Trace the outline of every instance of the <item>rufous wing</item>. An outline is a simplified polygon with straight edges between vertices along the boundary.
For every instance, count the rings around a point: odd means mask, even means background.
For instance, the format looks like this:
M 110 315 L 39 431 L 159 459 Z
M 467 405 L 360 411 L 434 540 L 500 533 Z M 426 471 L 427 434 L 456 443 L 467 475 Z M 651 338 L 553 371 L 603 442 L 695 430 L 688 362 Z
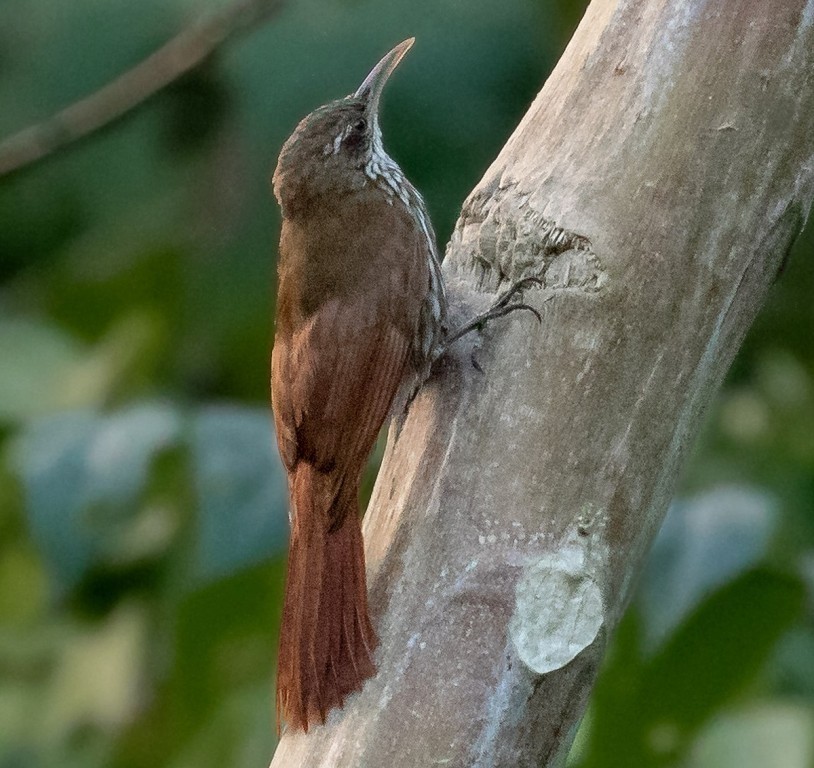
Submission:
M 364 302 L 348 304 L 332 298 L 289 337 L 278 337 L 273 354 L 272 392 L 278 442 L 289 477 L 291 504 L 291 539 L 278 662 L 277 689 L 278 709 L 291 728 L 307 730 L 311 722 L 320 721 L 375 671 L 372 654 L 377 641 L 368 614 L 364 556 L 357 502 L 359 477 L 409 363 L 410 341 L 381 311 Z

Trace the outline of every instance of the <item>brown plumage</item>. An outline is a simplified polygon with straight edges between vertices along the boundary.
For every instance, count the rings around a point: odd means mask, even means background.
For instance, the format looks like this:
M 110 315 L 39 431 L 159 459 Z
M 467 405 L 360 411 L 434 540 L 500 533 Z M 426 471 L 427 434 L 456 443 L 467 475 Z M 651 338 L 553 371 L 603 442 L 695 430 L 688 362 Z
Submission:
M 434 236 L 421 198 L 382 148 L 377 113 L 382 86 L 413 41 L 407 40 L 385 56 L 354 94 L 315 111 L 303 120 L 283 148 L 273 180 L 275 193 L 283 211 L 275 340 L 272 356 L 272 397 L 278 445 L 289 480 L 291 539 L 277 674 L 277 709 L 291 728 L 307 730 L 374 673 L 373 651 L 377 641 L 368 613 L 364 556 L 357 497 L 362 469 L 399 390 L 422 377 L 443 336 L 445 302 Z

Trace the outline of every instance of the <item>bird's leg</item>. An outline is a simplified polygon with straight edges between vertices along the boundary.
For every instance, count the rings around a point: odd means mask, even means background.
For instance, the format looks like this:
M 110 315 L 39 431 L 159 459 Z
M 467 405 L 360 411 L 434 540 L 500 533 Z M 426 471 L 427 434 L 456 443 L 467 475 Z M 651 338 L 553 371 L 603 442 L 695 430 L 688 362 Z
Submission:
M 501 294 L 495 303 L 487 310 L 477 315 L 447 335 L 439 347 L 434 359 L 440 358 L 454 342 L 473 331 L 481 331 L 489 321 L 505 316 L 517 310 L 525 309 L 533 313 L 539 322 L 543 322 L 540 314 L 535 308 L 518 300 L 525 289 L 532 285 L 543 286 L 543 281 L 538 277 L 527 277 L 515 282 L 511 287 Z

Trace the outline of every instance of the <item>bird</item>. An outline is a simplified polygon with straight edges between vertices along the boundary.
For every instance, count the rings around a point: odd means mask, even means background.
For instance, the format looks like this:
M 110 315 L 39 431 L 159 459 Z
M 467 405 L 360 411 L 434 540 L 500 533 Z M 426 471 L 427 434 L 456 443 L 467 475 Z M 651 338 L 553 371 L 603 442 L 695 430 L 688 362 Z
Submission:
M 518 281 L 491 309 L 451 333 L 448 327 L 448 305 L 434 231 L 423 198 L 383 147 L 378 107 L 385 84 L 415 40 L 411 37 L 389 50 L 352 94 L 319 107 L 303 119 L 282 147 L 271 183 L 282 214 L 278 264 L 278 289 L 271 366 L 271 395 L 277 444 L 288 479 L 290 543 L 276 674 L 278 729 L 282 718 L 291 730 L 307 732 L 375 673 L 374 652 L 378 641 L 369 613 L 358 497 L 362 473 L 380 430 L 397 401 L 403 407 L 450 343 L 487 321 L 519 308 L 534 309 L 513 299 L 535 278 Z

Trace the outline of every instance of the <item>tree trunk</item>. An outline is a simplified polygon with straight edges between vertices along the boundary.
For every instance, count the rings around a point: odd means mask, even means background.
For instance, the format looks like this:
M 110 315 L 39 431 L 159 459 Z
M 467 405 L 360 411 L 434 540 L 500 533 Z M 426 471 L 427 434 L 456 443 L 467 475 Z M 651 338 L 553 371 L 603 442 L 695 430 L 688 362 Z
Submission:
M 413 403 L 399 434 L 392 433 L 364 526 L 374 621 L 380 637 L 377 675 L 321 728 L 282 737 L 272 768 L 361 768 L 562 766 L 612 632 L 622 614 L 703 416 L 808 213 L 814 189 L 814 0 L 594 0 L 555 71 L 499 156 L 465 203 L 443 265 L 451 294 L 464 316 L 491 303 L 497 291 L 523 275 L 540 276 L 545 286 L 525 295 L 542 313 L 541 325 L 526 311 L 489 325 L 480 340 L 465 339 L 455 345 Z

